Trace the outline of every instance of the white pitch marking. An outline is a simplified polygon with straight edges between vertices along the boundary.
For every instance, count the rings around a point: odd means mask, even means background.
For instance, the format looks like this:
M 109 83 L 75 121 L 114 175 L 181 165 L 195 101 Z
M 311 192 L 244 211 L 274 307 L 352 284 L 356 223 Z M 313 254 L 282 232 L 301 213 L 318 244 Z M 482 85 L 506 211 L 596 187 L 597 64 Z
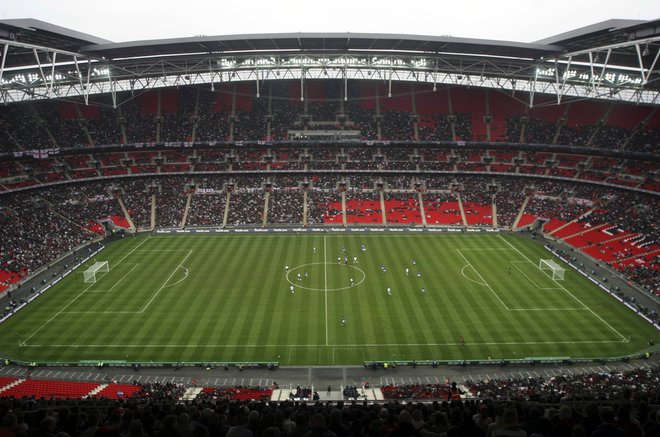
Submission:
M 554 282 L 569 295 L 587 309 L 602 322 L 607 326 L 614 332 L 621 337 L 624 342 L 628 342 L 630 341 L 592 310 L 579 299 L 554 279 L 551 280 Z M 508 241 L 500 235 L 497 236 L 514 249 L 531 263 L 532 263 L 531 259 L 514 246 Z
M 582 308 L 514 308 L 508 309 L 511 311 L 584 311 L 589 309 L 585 308 L 581 307 Z
M 460 249 L 456 249 L 457 251 L 472 268 L 483 282 L 490 290 L 496 297 L 505 308 L 505 309 L 509 310 L 509 308 L 502 300 L 499 296 L 478 271 L 471 264 L 469 260 L 462 254 Z
M 136 251 L 140 252 L 186 252 L 190 250 L 188 249 L 141 249 Z
M 177 285 L 185 280 L 186 280 L 189 275 L 189 270 L 186 268 L 181 266 L 180 268 L 182 268 L 185 272 L 184 277 L 181 279 L 171 284 L 169 284 L 162 288 L 166 288 L 171 287 Z
M 294 271 L 303 267 L 313 265 L 324 264 L 325 266 L 326 272 L 328 263 L 320 262 L 313 262 L 300 265 L 294 267 L 289 270 L 285 277 L 288 282 L 298 288 L 313 291 L 339 291 L 348 289 L 353 288 L 359 285 L 365 281 L 366 275 L 364 271 L 358 267 L 351 265 L 329 263 L 334 266 L 340 266 L 346 268 L 351 268 L 357 270 L 362 273 L 362 278 L 360 281 L 353 284 L 345 287 L 329 289 L 326 284 L 326 288 L 319 288 L 307 287 L 300 285 L 296 282 L 292 282 L 289 278 L 289 275 Z M 327 278 L 327 272 L 326 274 L 326 280 Z
M 514 249 L 507 248 L 503 248 L 499 247 L 501 248 L 460 248 L 461 251 L 511 251 Z
M 143 308 L 139 312 L 139 313 L 143 313 L 150 305 L 158 295 L 172 277 L 193 252 L 192 250 L 188 250 L 188 254 L 184 257 L 177 267 L 171 273 L 166 280 L 159 288 L 156 292 Z
M 327 264 L 326 235 L 324 235 L 324 293 L 325 327 L 326 347 L 329 342 L 328 319 L 328 291 L 327 268 Z
M 542 288 L 533 280 L 523 271 L 515 264 L 518 264 L 514 261 L 513 261 L 510 263 L 538 289 Z M 530 262 L 525 261 L 521 262 L 519 263 L 532 264 L 533 266 L 535 265 Z
M 64 314 L 137 314 L 140 312 L 136 311 L 65 311 Z
M 61 314 L 74 302 L 95 284 L 93 282 L 74 298 L 65 306 L 56 313 L 29 336 L 22 341 L 26 342 Z M 116 265 L 120 264 L 124 260 L 135 251 L 142 245 L 149 240 L 149 236 L 142 241 L 135 248 L 130 251 L 115 264 Z
M 471 264 L 466 264 L 461 270 L 462 275 L 467 279 L 479 285 L 483 286 L 487 286 L 487 284 L 476 281 L 475 280 L 470 278 L 465 274 L 464 270 L 468 267 L 472 267 L 473 269 L 474 270 L 473 266 L 469 265 Z
M 230 345 L 222 344 L 87 344 L 83 345 L 75 344 L 27 344 L 22 347 L 34 348 L 51 347 L 63 348 L 72 347 L 102 347 L 115 348 L 119 347 L 134 348 L 185 348 L 189 347 L 204 348 L 237 348 L 246 347 L 250 348 L 285 347 L 289 348 L 291 354 L 293 348 L 308 348 L 326 346 L 323 344 L 309 344 L 305 345 L 293 344 L 235 344 Z M 492 342 L 470 343 L 469 346 L 486 346 L 509 345 L 547 345 L 570 344 L 601 344 L 620 343 L 625 342 L 620 340 L 600 340 L 586 341 L 535 341 L 513 342 Z M 381 347 L 404 346 L 457 346 L 462 345 L 459 343 L 391 343 L 387 344 L 329 344 L 328 346 L 341 348 L 350 347 Z
M 90 293 L 106 293 L 111 291 L 124 279 L 140 264 L 138 263 L 131 263 L 129 264 L 134 264 L 132 268 L 114 284 L 110 289 L 106 290 L 92 290 L 86 292 Z M 128 264 L 130 263 L 125 263 Z

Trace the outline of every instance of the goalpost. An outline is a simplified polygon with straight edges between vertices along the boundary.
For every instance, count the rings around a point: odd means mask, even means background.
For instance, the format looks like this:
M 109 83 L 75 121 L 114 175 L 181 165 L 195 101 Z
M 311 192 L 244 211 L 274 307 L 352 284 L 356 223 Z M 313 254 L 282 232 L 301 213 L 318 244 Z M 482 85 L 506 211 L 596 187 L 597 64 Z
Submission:
M 563 267 L 551 259 L 541 259 L 539 265 L 539 269 L 556 281 L 560 280 L 564 280 L 565 270 Z
M 107 261 L 98 261 L 94 264 L 83 272 L 84 282 L 87 283 L 96 283 L 96 274 L 99 272 L 109 272 L 109 265 Z

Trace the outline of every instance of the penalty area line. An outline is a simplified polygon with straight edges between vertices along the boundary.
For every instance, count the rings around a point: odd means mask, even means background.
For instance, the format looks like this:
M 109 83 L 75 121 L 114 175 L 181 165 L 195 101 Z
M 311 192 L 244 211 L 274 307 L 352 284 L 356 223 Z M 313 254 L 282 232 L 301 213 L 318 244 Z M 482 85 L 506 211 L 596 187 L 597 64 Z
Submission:
M 464 260 L 468 263 L 483 282 L 486 287 L 493 293 L 498 300 L 504 307 L 507 311 L 509 308 L 495 291 L 488 283 L 478 271 L 470 262 L 467 257 L 464 256 L 460 249 L 456 248 L 457 251 Z
M 171 273 L 161 286 L 158 289 L 152 297 L 147 303 L 138 313 L 143 313 L 151 304 L 162 290 L 166 287 L 166 285 L 172 277 L 178 270 L 179 268 L 183 267 L 183 263 L 188 259 L 193 252 L 193 250 L 188 250 L 188 254 L 183 258 L 179 264 Z
M 61 314 L 79 298 L 89 290 L 94 283 L 92 283 L 87 287 L 80 293 L 75 297 L 66 305 L 56 313 L 36 330 L 26 338 L 22 341 L 25 343 L 29 340 L 57 317 Z M 149 235 L 144 240 L 137 245 L 116 263 L 115 265 L 118 265 L 145 243 L 150 239 Z
M 567 293 L 570 296 L 580 304 L 591 312 L 598 319 L 615 333 L 623 339 L 623 341 L 627 341 L 626 337 L 623 335 L 600 316 L 597 314 L 572 293 L 556 280 L 551 278 L 551 280 Z M 497 236 L 511 247 L 517 251 L 517 252 L 531 263 L 532 263 L 531 259 L 517 248 L 510 242 L 500 235 Z

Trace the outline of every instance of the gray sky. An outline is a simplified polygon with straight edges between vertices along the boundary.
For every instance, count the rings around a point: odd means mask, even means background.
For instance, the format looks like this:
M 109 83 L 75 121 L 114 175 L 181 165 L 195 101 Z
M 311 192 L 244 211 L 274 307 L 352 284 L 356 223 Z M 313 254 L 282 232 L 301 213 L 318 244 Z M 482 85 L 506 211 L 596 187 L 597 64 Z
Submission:
M 421 0 L 405 1 L 383 0 L 331 0 L 327 1 L 297 0 L 202 1 L 197 0 L 3 0 L 0 4 L 0 15 L 3 19 L 16 18 L 34 18 L 117 42 L 125 41 L 182 37 L 200 35 L 222 35 L 254 33 L 319 32 L 390 33 L 477 38 L 529 42 L 613 18 L 650 20 L 660 18 L 660 0 Z

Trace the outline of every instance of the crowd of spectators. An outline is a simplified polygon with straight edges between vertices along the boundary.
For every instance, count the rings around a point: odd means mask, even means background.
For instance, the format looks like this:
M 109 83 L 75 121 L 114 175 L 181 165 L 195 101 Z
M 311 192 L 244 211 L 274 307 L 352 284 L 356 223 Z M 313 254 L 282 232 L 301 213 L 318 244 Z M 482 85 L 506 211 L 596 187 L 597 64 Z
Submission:
M 291 391 L 290 400 L 276 403 L 266 399 L 230 400 L 237 390 L 260 391 L 249 388 L 220 388 L 204 391 L 192 401 L 179 401 L 183 388 L 176 384 L 146 384 L 135 395 L 119 400 L 97 399 L 61 400 L 0 398 L 0 434 L 14 437 L 47 436 L 70 437 L 166 437 L 237 437 L 294 437 L 407 436 L 430 437 L 472 436 L 478 437 L 519 436 L 556 437 L 622 435 L 652 437 L 660 432 L 659 388 L 657 366 L 644 370 L 558 376 L 551 378 L 492 379 L 485 381 L 468 381 L 465 385 L 476 399 L 461 397 L 460 388 L 449 384 L 386 386 L 381 389 L 387 400 L 383 403 L 356 402 L 360 390 L 354 386 L 347 387 L 343 394 L 348 401 L 320 403 L 318 393 L 310 387 L 298 387 Z
M 194 227 L 201 226 L 222 226 L 226 204 L 226 193 L 222 191 L 204 194 L 201 193 L 192 195 L 191 204 L 186 225 Z
M 8 152 L 23 149 L 50 148 L 55 146 L 49 135 L 44 121 L 36 113 L 34 107 L 30 104 L 24 104 L 20 105 L 11 105 L 4 107 L 0 114 L 0 118 L 5 129 L 5 133 L 2 140 L 2 149 Z
M 603 193 L 603 197 L 601 202 L 603 207 L 598 209 L 584 219 L 596 223 L 606 223 L 615 224 L 619 227 L 626 230 L 633 230 L 639 233 L 649 235 L 653 240 L 660 241 L 660 233 L 657 228 L 657 217 L 655 217 L 656 212 L 660 209 L 660 201 L 657 197 L 643 193 L 631 193 L 613 189 L 608 189 Z
M 573 374 L 567 373 L 549 378 L 530 377 L 522 378 L 470 381 L 465 384 L 473 395 L 480 398 L 527 400 L 549 403 L 557 403 L 567 401 L 640 401 L 644 400 L 650 403 L 657 403 L 660 399 L 660 378 L 657 366 L 652 365 L 647 368 L 623 372 L 619 371 L 605 371 L 598 373 Z
M 554 219 L 566 222 L 578 218 L 594 206 L 596 211 L 580 219 L 593 225 L 605 223 L 635 234 L 635 252 L 625 249 L 613 254 L 613 265 L 649 290 L 657 290 L 656 262 L 648 256 L 642 266 L 619 262 L 653 247 L 659 240 L 654 212 L 660 209 L 659 201 L 653 195 L 590 184 L 533 178 L 426 174 L 422 180 L 407 175 L 351 173 L 341 174 L 283 173 L 198 174 L 119 178 L 42 187 L 7 195 L 2 219 L 6 224 L 2 234 L 15 233 L 5 239 L 5 263 L 21 251 L 8 246 L 29 248 L 37 245 L 20 242 L 24 222 L 38 221 L 36 216 L 46 211 L 53 223 L 42 222 L 38 226 L 64 230 L 49 245 L 71 234 L 73 243 L 51 247 L 48 251 L 62 253 L 94 237 L 86 228 L 104 218 L 124 215 L 117 198 L 122 200 L 137 229 L 151 229 L 152 205 L 154 199 L 156 227 L 219 226 L 224 223 L 225 191 L 231 191 L 226 225 L 263 225 L 265 194 L 269 191 L 268 224 L 303 224 L 304 198 L 303 190 L 307 189 L 307 224 L 342 224 L 341 190 L 346 192 L 348 222 L 382 224 L 380 191 L 384 192 L 384 199 L 400 201 L 398 206 L 386 206 L 386 218 L 393 223 L 406 223 L 419 220 L 402 210 L 419 208 L 416 195 L 418 191 L 426 192 L 424 203 L 427 215 L 432 212 L 437 217 L 428 224 L 462 225 L 456 193 L 460 193 L 468 224 L 491 226 L 488 209 L 494 193 L 499 227 L 511 227 L 527 195 L 529 199 L 524 212 L 529 215 Z M 179 163 L 189 157 L 183 152 L 168 150 L 160 152 L 136 152 L 129 155 L 136 161 L 160 159 Z M 79 159 L 68 159 L 66 164 L 75 168 L 91 159 L 111 163 L 121 159 L 121 155 L 86 155 Z M 32 269 L 51 259 L 40 255 L 29 261 L 23 252 L 13 270 Z M 246 159 L 261 159 L 274 153 L 270 151 L 245 149 L 236 155 Z M 356 156 L 361 152 L 321 147 L 320 153 L 344 153 Z M 190 195 L 187 223 L 183 223 L 185 207 Z M 213 194 L 196 193 L 197 188 L 213 189 Z M 221 159 L 225 156 L 208 153 L 205 159 Z M 305 152 L 303 148 L 294 148 L 294 153 L 301 157 Z M 393 151 L 393 157 L 405 154 L 404 149 Z M 544 155 L 526 157 L 531 160 L 544 160 Z M 485 218 L 475 220 L 472 213 Z M 17 170 L 13 167 L 7 167 L 9 173 Z M 17 212 L 24 217 L 17 221 Z
M 389 190 L 411 190 L 414 186 L 413 178 L 409 176 L 395 175 L 384 175 L 378 180 Z
M 243 110 L 237 111 L 234 115 L 230 117 L 230 125 L 233 126 L 233 133 L 232 138 L 237 141 L 254 140 L 266 140 L 267 104 L 267 99 L 253 99 L 251 110 Z
M 492 205 L 492 196 L 494 193 L 496 188 L 492 178 L 491 177 L 477 176 L 463 176 L 461 179 L 462 187 L 461 192 L 462 202 L 472 202 L 484 205 Z
M 112 108 L 112 102 L 110 96 L 101 95 L 97 97 L 99 109 L 97 114 L 92 117 L 85 117 L 84 122 L 91 139 L 94 145 L 107 145 L 124 143 L 125 139 L 121 133 L 120 118 L 118 111 Z M 65 147 L 63 144 L 59 147 Z
M 303 205 L 304 201 L 302 189 L 282 189 L 274 188 L 270 193 L 269 199 L 268 220 L 269 223 L 285 224 L 303 224 Z
M 265 202 L 265 194 L 264 190 L 255 188 L 242 188 L 230 193 L 230 200 L 229 204 L 227 224 L 235 226 L 248 225 L 262 225 Z
M 120 195 L 134 224 L 137 229 L 151 229 L 152 198 L 156 188 L 151 179 L 146 179 L 141 178 L 137 179 L 127 179 L 121 181 Z
M 186 183 L 187 178 L 178 176 L 159 177 L 156 181 L 156 227 L 163 228 L 183 227 L 183 219 L 187 197 L 191 189 Z
M 390 140 L 413 140 L 414 138 L 412 115 L 413 114 L 400 111 L 386 111 L 382 118 L 381 130 L 383 139 Z
M 585 146 L 603 149 L 626 149 L 646 152 L 657 153 L 658 136 L 655 130 L 627 128 L 607 124 L 597 125 L 568 125 L 560 120 L 554 121 L 549 121 L 531 118 L 517 117 L 508 119 L 506 125 L 507 129 L 506 140 L 513 142 L 548 144 L 553 143 L 557 144 L 579 146 Z
M 167 90 L 152 90 L 136 98 L 127 93 L 118 93 L 116 97 L 119 104 L 115 110 L 109 96 L 94 96 L 95 110 L 80 111 L 79 106 L 63 115 L 59 110 L 58 102 L 30 102 L 10 105 L 0 113 L 0 126 L 8 134 L 1 143 L 0 148 L 7 150 L 59 147 L 65 148 L 96 144 L 138 143 L 158 140 L 162 141 L 273 140 L 289 139 L 289 129 L 348 129 L 360 131 L 360 138 L 367 140 L 440 140 L 469 141 L 474 139 L 472 124 L 474 114 L 455 112 L 412 111 L 412 94 L 401 94 L 391 101 L 381 99 L 379 109 L 374 95 L 365 100 L 364 93 L 383 92 L 365 84 L 349 83 L 348 100 L 342 101 L 342 85 L 335 81 L 326 81 L 321 87 L 315 85 L 305 101 L 301 103 L 298 88 L 294 90 L 285 82 L 267 84 L 260 97 L 245 92 L 243 87 L 222 86 L 215 90 L 193 86 Z M 587 111 L 587 106 L 569 112 L 568 120 L 557 114 L 557 120 L 528 118 L 522 113 L 506 120 L 506 140 L 514 142 L 587 146 L 596 148 L 633 150 L 657 153 L 660 135 L 657 130 L 637 126 L 621 127 L 601 121 L 583 120 L 580 111 Z M 602 110 L 594 105 L 596 111 Z
M 85 242 L 93 240 L 97 235 L 87 229 L 81 225 L 70 220 L 57 211 L 55 207 L 40 196 L 41 192 L 31 192 L 29 196 L 21 193 L 6 195 L 2 197 L 2 208 L 0 212 L 0 268 L 12 272 L 18 272 L 27 269 L 33 271 L 44 265 L 56 259 L 63 254 L 76 248 Z
M 287 148 L 283 152 L 277 148 L 236 146 L 226 149 L 141 149 L 125 152 L 68 154 L 42 159 L 23 158 L 14 162 L 14 166 L 0 165 L 0 182 L 10 189 L 69 179 L 84 180 L 101 176 L 109 177 L 127 175 L 147 174 L 199 173 L 226 171 L 239 173 L 270 170 L 284 173 L 288 170 L 360 170 L 365 171 L 384 170 L 386 175 L 391 171 L 436 171 L 487 172 L 488 168 L 485 158 L 494 160 L 490 166 L 491 171 L 501 171 L 503 166 L 507 166 L 509 172 L 556 175 L 568 178 L 577 177 L 581 179 L 603 181 L 617 185 L 636 186 L 653 190 L 655 186 L 653 168 L 640 161 L 619 162 L 615 167 L 617 175 L 609 172 L 617 160 L 594 158 L 589 162 L 589 156 L 562 154 L 554 158 L 553 154 L 542 152 L 526 152 L 513 164 L 510 156 L 519 153 L 487 150 L 415 149 L 381 147 L 348 147 L 312 146 L 305 148 L 294 148 L 294 153 L 290 155 Z M 536 180 L 537 192 L 551 196 L 559 196 L 563 188 L 560 180 Z M 405 157 L 413 160 L 407 161 L 390 160 Z M 557 163 L 568 167 L 551 167 Z M 553 163 L 549 169 L 546 165 L 546 161 Z
M 513 225 L 518 215 L 526 197 L 525 188 L 530 181 L 521 178 L 505 177 L 499 177 L 494 180 L 494 184 L 498 185 L 498 189 L 495 195 L 494 202 L 497 207 L 498 226 L 510 228 Z
M 567 222 L 577 218 L 582 214 L 588 210 L 582 204 L 566 202 L 564 199 L 558 198 L 532 196 L 529 200 L 526 206 L 525 213 L 545 218 L 555 218 Z
M 82 224 L 86 223 L 91 220 L 96 221 L 114 216 L 119 216 L 123 217 L 123 213 L 113 191 L 112 186 L 105 182 L 83 182 L 85 183 L 63 185 L 55 188 L 49 187 L 40 190 L 40 197 L 44 199 L 48 202 L 59 212 L 64 216 L 75 223 Z
M 131 100 L 119 107 L 117 111 L 119 123 L 125 135 L 127 143 L 153 142 L 156 141 L 156 119 L 154 114 L 144 113 L 141 109 L 137 100 Z
M 84 121 L 78 118 L 62 118 L 58 115 L 56 106 L 48 102 L 32 102 L 34 110 L 35 117 L 40 120 L 46 130 L 51 134 L 54 145 L 61 147 L 79 147 L 89 145 L 89 140 L 85 131 Z
M 619 269 L 622 273 L 633 281 L 637 283 L 650 293 L 656 295 L 660 295 L 660 276 L 657 271 L 660 270 L 660 263 L 654 261 L 647 265 L 629 264 L 618 266 Z M 655 312 L 655 319 L 657 320 L 657 310 L 650 310 Z
M 307 203 L 308 205 L 308 212 L 307 219 L 308 225 L 316 225 L 326 223 L 326 218 L 341 216 L 341 200 L 339 191 L 329 190 L 312 189 L 308 191 Z
M 230 127 L 229 124 L 229 114 L 222 108 L 218 106 L 217 101 L 222 95 L 210 91 L 200 90 L 197 115 L 193 120 L 195 135 L 194 137 L 195 141 L 219 141 L 228 140 Z

